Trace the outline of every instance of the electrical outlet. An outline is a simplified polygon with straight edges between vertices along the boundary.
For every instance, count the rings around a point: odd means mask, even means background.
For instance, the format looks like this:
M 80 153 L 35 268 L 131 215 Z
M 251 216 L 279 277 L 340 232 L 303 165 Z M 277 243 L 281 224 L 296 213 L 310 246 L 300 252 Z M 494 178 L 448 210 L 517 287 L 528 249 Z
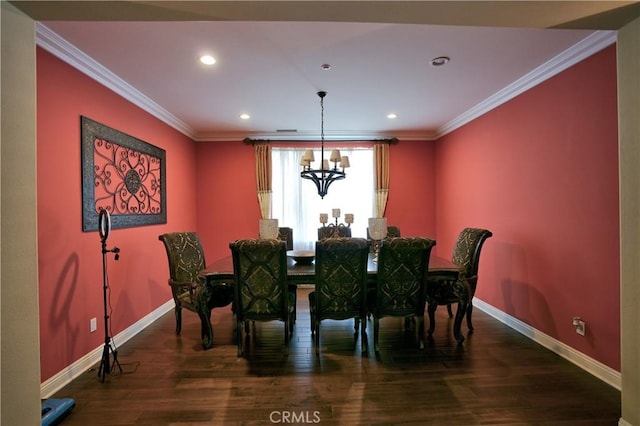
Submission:
M 586 326 L 584 321 L 579 317 L 574 317 L 573 320 L 573 325 L 577 334 L 584 336 L 586 331 Z
M 92 333 L 96 331 L 97 329 L 97 320 L 95 317 L 90 320 L 90 332 Z

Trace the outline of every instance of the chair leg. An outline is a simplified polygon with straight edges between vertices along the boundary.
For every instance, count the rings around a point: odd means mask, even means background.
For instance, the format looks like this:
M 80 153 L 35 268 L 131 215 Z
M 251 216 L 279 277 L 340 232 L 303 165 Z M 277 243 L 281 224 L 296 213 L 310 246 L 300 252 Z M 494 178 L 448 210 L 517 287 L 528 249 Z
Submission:
M 239 320 L 237 320 L 236 332 L 237 336 L 237 357 L 241 357 L 243 352 L 242 332 L 242 328 L 243 322 Z
M 284 332 L 284 343 L 288 350 L 289 344 L 289 334 L 290 320 L 288 317 L 285 321 Z
M 181 313 L 182 309 L 180 306 L 176 306 L 175 308 L 176 328 L 176 335 L 180 335 L 181 333 L 182 317 Z
M 319 356 L 320 352 L 320 325 L 316 318 L 316 320 L 314 323 L 315 333 L 315 339 L 314 337 L 315 344 L 315 348 L 316 356 Z
M 469 284 L 469 298 L 467 312 L 466 311 L 467 319 L 467 326 L 470 332 L 475 331 L 472 324 L 473 298 L 474 298 L 477 285 L 477 276 L 468 279 L 467 281 Z
M 360 328 L 360 320 L 359 318 L 355 318 L 354 321 L 354 332 L 356 335 L 356 337 L 358 333 Z
M 289 285 L 289 286 L 288 290 L 294 295 L 293 306 L 293 310 L 292 317 L 294 324 L 297 319 L 297 286 L 295 285 Z
M 469 331 L 471 332 L 475 331 L 474 330 L 472 323 L 472 315 L 473 307 L 472 302 L 469 302 L 466 313 L 467 326 Z
M 379 351 L 379 318 L 375 315 L 373 319 L 374 325 L 374 350 L 377 354 Z
M 453 332 L 455 337 L 460 345 L 465 339 L 461 332 L 461 326 L 462 320 L 467 310 L 468 306 L 463 302 L 459 302 L 454 322 Z
M 366 330 L 366 319 L 363 318 L 361 322 L 361 328 L 360 332 L 361 336 L 361 350 L 362 354 L 364 354 L 368 353 L 368 340 Z
M 447 311 L 450 318 L 454 317 L 453 316 L 453 312 L 452 309 L 451 304 L 447 304 Z
M 419 315 L 417 319 L 418 323 L 418 334 L 419 350 L 423 350 L 425 346 L 424 341 L 424 317 L 423 315 Z
M 315 315 L 313 311 L 311 309 L 310 316 L 311 331 L 312 337 L 315 333 Z
M 434 330 L 435 328 L 435 314 L 437 307 L 437 303 L 432 303 L 434 304 L 429 304 L 427 309 L 429 317 L 430 325 L 429 323 L 428 335 L 431 339 Z
M 411 316 L 412 317 L 405 317 L 404 320 L 404 325 L 405 331 L 410 331 L 413 326 L 414 328 L 415 324 L 415 317 Z

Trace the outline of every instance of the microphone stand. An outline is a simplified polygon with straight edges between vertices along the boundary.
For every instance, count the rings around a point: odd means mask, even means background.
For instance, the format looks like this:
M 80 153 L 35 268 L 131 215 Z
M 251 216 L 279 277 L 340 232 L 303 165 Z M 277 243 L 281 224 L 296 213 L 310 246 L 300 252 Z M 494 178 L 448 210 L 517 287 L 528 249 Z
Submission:
M 115 247 L 112 249 L 106 249 L 106 243 L 108 236 L 108 234 L 101 237 L 102 253 L 103 279 L 103 295 L 104 317 L 104 327 L 105 337 L 102 358 L 98 373 L 98 377 L 100 377 L 103 384 L 106 376 L 111 374 L 111 373 L 116 365 L 121 374 L 123 370 L 117 358 L 117 352 L 111 345 L 111 340 L 109 330 L 109 319 L 107 301 L 107 291 L 108 287 L 107 280 L 107 265 L 106 259 L 107 253 L 114 253 L 116 262 L 119 258 L 119 248 Z M 113 364 L 110 363 L 110 354 L 113 354 Z

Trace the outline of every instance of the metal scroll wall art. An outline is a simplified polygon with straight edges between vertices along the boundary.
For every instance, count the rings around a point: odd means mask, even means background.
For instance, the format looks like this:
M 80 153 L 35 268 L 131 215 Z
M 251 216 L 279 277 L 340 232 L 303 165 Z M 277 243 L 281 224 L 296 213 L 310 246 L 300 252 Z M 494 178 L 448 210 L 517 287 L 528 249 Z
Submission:
M 97 229 L 98 215 L 101 209 L 107 210 L 111 217 L 111 228 L 121 228 L 166 223 L 166 167 L 164 150 L 85 117 L 81 117 L 82 135 L 83 231 L 92 231 Z

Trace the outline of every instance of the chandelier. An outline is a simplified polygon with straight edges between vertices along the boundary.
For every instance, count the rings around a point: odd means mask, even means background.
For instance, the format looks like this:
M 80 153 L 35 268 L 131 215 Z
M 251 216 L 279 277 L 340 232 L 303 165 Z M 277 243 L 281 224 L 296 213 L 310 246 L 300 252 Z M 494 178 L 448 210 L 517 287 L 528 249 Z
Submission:
M 339 149 L 333 149 L 330 154 L 329 159 L 324 159 L 324 109 L 323 100 L 328 92 L 320 91 L 316 93 L 320 97 L 321 113 L 321 156 L 319 169 L 311 169 L 311 163 L 315 160 L 313 150 L 307 150 L 305 151 L 300 163 L 302 167 L 301 178 L 311 180 L 316 185 L 318 193 L 322 199 L 327 194 L 329 186 L 335 181 L 343 179 L 346 177 L 344 169 L 350 166 L 348 156 L 341 156 Z M 333 162 L 333 168 L 330 168 L 329 162 Z M 338 170 L 338 162 L 340 168 L 343 170 Z

